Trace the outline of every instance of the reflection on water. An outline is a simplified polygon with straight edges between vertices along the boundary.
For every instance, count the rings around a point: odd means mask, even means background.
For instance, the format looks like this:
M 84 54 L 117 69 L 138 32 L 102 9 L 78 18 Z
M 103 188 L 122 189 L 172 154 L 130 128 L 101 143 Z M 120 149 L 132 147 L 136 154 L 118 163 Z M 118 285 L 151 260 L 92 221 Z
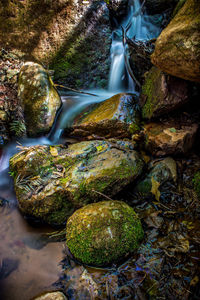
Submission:
M 46 243 L 42 238 L 40 239 L 42 233 L 53 230 L 49 228 L 38 228 L 30 226 L 24 219 L 16 208 L 10 208 L 5 206 L 0 208 L 0 261 L 1 265 L 0 274 L 0 299 L 5 300 L 27 300 L 45 290 L 49 290 L 51 285 L 57 280 L 61 271 L 61 267 L 59 264 L 63 257 L 63 253 L 64 243 Z

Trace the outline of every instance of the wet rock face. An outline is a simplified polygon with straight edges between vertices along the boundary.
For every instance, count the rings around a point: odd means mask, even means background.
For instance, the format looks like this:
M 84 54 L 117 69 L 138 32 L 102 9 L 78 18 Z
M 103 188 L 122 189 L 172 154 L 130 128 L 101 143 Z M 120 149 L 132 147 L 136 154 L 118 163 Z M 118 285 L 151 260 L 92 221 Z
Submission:
M 138 247 L 138 242 L 143 238 L 143 230 L 139 219 L 133 209 L 123 202 L 119 201 L 104 201 L 99 203 L 90 204 L 76 211 L 68 220 L 66 229 L 66 239 L 67 245 L 74 257 L 83 263 L 98 266 L 104 266 L 117 261 L 132 252 Z
M 62 45 L 52 58 L 50 62 L 50 68 L 55 70 L 54 79 L 67 84 L 67 86 L 76 87 L 77 89 L 90 88 L 107 88 L 108 82 L 110 63 L 110 55 L 111 35 L 112 37 L 109 15 L 109 10 L 104 1 L 93 1 L 91 0 L 86 2 L 78 0 L 75 6 L 75 1 L 73 1 L 74 10 L 70 9 L 70 14 L 72 11 L 77 13 L 76 17 L 68 25 L 66 20 L 62 20 L 62 23 L 60 27 L 63 32 L 61 33 Z M 73 27 L 73 29 L 69 35 L 65 34 Z M 65 18 L 65 11 L 61 17 L 61 19 Z M 58 38 L 58 42 L 60 45 L 60 35 Z
M 152 154 L 156 156 L 172 155 L 181 154 L 185 154 L 192 148 L 195 138 L 196 133 L 198 128 L 198 124 L 184 125 L 178 125 L 172 122 L 170 124 L 154 123 L 150 123 L 144 126 L 145 136 L 145 146 L 148 151 Z
M 63 146 L 40 146 L 26 147 L 19 153 L 13 156 L 10 161 L 10 167 L 14 180 L 16 195 L 19 203 L 19 207 L 24 214 L 40 218 L 51 224 L 63 224 L 72 213 L 76 209 L 99 199 L 105 199 L 105 195 L 111 197 L 120 191 L 127 185 L 133 181 L 141 174 L 143 166 L 143 162 L 137 153 L 132 149 L 132 145 L 127 142 L 123 142 L 113 143 L 101 141 L 94 141 L 90 142 L 83 142 L 71 145 L 67 148 Z
M 114 137 L 122 138 L 126 137 L 130 137 L 133 132 L 134 134 L 134 128 L 139 129 L 138 124 L 138 119 L 137 96 L 130 94 L 125 94 L 121 93 L 123 94 L 118 94 L 98 104 L 94 104 L 89 107 L 76 118 L 73 124 L 72 129 L 70 135 L 80 137 L 103 137 L 107 138 Z
M 40 65 L 36 63 L 30 62 L 26 62 L 20 71 L 19 78 L 18 91 L 18 95 L 22 102 L 24 108 L 24 112 L 28 135 L 32 137 L 48 133 L 52 126 L 57 112 L 61 104 L 61 100 L 56 90 L 50 77 L 45 69 Z
M 185 4 L 178 12 L 167 27 L 163 30 L 161 34 L 156 41 L 155 50 L 151 57 L 152 63 L 167 73 L 184 79 L 193 81 L 200 82 L 200 70 L 199 66 L 200 60 L 200 36 L 199 32 L 200 24 L 200 18 L 199 1 L 195 0 L 187 0 Z
M 166 74 L 154 66 L 149 72 L 144 84 L 142 88 L 142 92 L 140 96 L 140 105 L 142 109 L 142 117 L 146 119 L 150 119 L 154 117 L 157 117 L 166 113 L 174 110 L 182 105 L 187 102 L 188 98 L 188 85 L 186 81 Z

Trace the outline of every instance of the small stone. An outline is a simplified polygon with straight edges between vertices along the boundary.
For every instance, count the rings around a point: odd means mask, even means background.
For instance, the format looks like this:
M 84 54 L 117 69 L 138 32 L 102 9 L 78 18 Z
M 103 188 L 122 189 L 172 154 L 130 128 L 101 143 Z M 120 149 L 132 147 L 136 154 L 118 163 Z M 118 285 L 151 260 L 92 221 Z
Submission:
M 33 299 L 36 300 L 67 300 L 67 297 L 61 292 L 57 291 L 55 292 L 48 292 L 42 295 L 35 298 Z

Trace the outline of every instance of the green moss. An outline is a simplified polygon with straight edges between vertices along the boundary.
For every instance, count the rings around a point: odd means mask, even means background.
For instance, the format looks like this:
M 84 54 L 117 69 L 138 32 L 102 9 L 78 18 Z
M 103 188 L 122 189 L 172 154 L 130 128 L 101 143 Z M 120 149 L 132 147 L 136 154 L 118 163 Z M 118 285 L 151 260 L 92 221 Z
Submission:
M 62 200 L 63 205 L 61 209 L 56 211 L 54 211 L 50 214 L 45 217 L 44 219 L 45 219 L 47 223 L 57 226 L 58 225 L 64 225 L 66 222 L 69 216 L 74 212 L 74 208 L 70 202 L 69 203 L 68 199 L 64 199 L 65 197 L 64 195 L 61 200 Z
M 129 131 L 132 135 L 140 131 L 140 128 L 138 124 L 134 123 L 130 124 L 128 131 L 129 129 Z
M 136 187 L 136 191 L 143 194 L 149 194 L 151 192 L 152 184 L 150 179 L 148 178 L 146 178 L 146 179 L 139 183 Z
M 67 245 L 74 256 L 83 263 L 99 266 L 103 266 L 113 262 L 116 262 L 127 254 L 134 251 L 138 247 L 138 243 L 143 237 L 143 230 L 140 221 L 132 208 L 120 201 L 104 201 L 94 204 L 88 205 L 81 209 L 77 210 L 67 222 Z
M 147 118 L 149 119 L 152 117 L 157 105 L 159 102 L 159 92 L 158 85 L 159 79 L 161 75 L 161 71 L 158 69 L 154 67 L 149 71 L 149 72 L 144 84 L 142 87 L 142 90 L 141 97 L 146 99 L 146 101 L 142 109 L 142 116 L 145 120 Z
M 194 188 L 194 189 L 200 199 L 200 171 L 198 171 L 194 176 L 193 180 Z

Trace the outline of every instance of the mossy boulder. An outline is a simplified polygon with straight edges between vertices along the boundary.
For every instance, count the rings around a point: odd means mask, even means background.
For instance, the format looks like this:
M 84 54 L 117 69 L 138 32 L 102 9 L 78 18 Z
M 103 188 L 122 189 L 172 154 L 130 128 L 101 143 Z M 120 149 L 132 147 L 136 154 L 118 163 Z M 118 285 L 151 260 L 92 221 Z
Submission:
M 147 197 L 151 194 L 155 194 L 155 186 L 156 184 L 158 190 L 158 194 L 157 195 L 162 192 L 162 189 L 165 183 L 169 182 L 176 183 L 177 177 L 177 169 L 175 160 L 170 157 L 168 157 L 161 160 L 157 161 L 156 160 L 151 162 L 148 167 L 149 172 L 148 173 L 143 180 L 138 183 L 135 189 L 136 192 L 138 192 Z
M 167 73 L 184 79 L 193 81 L 200 82 L 200 35 L 199 31 L 200 25 L 200 17 L 199 0 L 187 0 L 183 7 L 181 8 L 166 28 L 162 32 L 158 38 L 155 45 L 155 50 L 151 57 L 152 63 Z
M 156 156 L 174 155 L 181 154 L 185 154 L 189 152 L 193 145 L 195 140 L 196 132 L 197 134 L 198 125 L 194 123 L 195 124 L 184 124 L 178 123 L 178 120 L 174 120 L 168 122 L 164 124 L 159 122 L 157 123 L 150 123 L 144 126 L 145 140 L 145 146 L 148 151 L 152 154 Z
M 88 142 L 83 142 L 71 145 L 67 148 L 61 145 L 55 146 L 35 146 L 22 148 L 22 151 L 13 156 L 10 160 L 10 169 L 14 178 L 14 184 L 20 210 L 25 214 L 39 218 L 50 224 L 63 224 L 75 209 L 79 208 L 89 203 L 104 199 L 106 195 L 112 197 L 137 178 L 141 173 L 144 165 L 137 152 L 133 150 L 131 143 L 120 141 L 115 143 L 100 141 L 92 141 Z
M 142 117 L 145 119 L 150 119 L 154 117 L 157 117 L 171 111 L 176 109 L 188 101 L 188 86 L 186 81 L 166 74 L 156 67 L 152 67 L 148 74 L 142 87 L 142 91 L 140 97 L 140 105 L 142 109 Z
M 80 137 L 104 137 L 106 138 L 115 137 L 119 138 L 130 137 L 134 132 L 135 125 L 139 129 L 138 122 L 139 124 L 139 118 L 137 104 L 138 100 L 136 95 L 130 94 L 120 93 L 100 103 L 94 104 L 90 106 L 77 117 L 72 125 L 72 129 L 70 135 Z
M 27 131 L 28 135 L 32 137 L 42 135 L 49 132 L 53 124 L 56 114 L 58 110 L 61 105 L 61 100 L 47 71 L 40 65 L 36 63 L 32 62 L 26 62 L 22 67 L 20 71 L 19 77 L 18 88 L 18 95 L 21 100 L 24 109 L 24 113 Z
M 137 249 L 139 241 L 143 238 L 143 231 L 140 220 L 132 208 L 122 201 L 104 201 L 93 204 L 90 204 L 76 211 L 68 220 L 66 228 L 66 242 L 69 249 L 76 259 L 86 264 L 97 266 L 105 266 L 125 257 L 130 253 Z

